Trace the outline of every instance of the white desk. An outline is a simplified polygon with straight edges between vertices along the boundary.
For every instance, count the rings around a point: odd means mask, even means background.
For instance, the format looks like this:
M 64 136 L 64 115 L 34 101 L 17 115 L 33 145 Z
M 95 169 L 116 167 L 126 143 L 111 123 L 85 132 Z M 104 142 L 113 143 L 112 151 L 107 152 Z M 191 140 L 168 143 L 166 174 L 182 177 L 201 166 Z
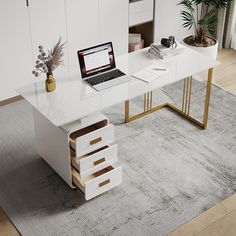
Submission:
M 127 122 L 145 115 L 164 107 L 170 107 L 185 117 L 200 125 L 202 128 L 206 128 L 212 76 L 212 68 L 216 66 L 218 62 L 187 48 L 185 52 L 181 54 L 165 60 L 158 60 L 153 56 L 148 53 L 148 48 L 139 51 L 121 56 L 116 61 L 117 67 L 128 74 L 132 74 L 144 68 L 156 63 L 168 65 L 168 72 L 151 83 L 147 83 L 134 78 L 131 81 L 100 92 L 94 90 L 81 82 L 81 78 L 79 73 L 73 73 L 63 76 L 59 76 L 55 75 L 57 83 L 57 88 L 54 92 L 48 93 L 45 90 L 44 81 L 34 83 L 18 90 L 21 96 L 31 104 L 33 108 L 35 122 L 36 148 L 38 152 L 61 177 L 72 187 L 70 151 L 68 144 L 68 134 L 65 134 L 63 127 L 70 122 L 78 120 L 86 116 L 102 110 L 103 109 L 125 101 L 125 118 Z M 190 77 L 194 74 L 209 69 L 210 69 L 207 86 L 205 111 L 203 124 L 188 115 L 188 99 L 190 99 L 191 91 L 189 88 L 191 81 Z M 151 91 L 164 86 L 175 82 L 186 77 L 183 100 L 184 99 L 182 110 L 176 108 L 170 104 L 165 104 L 155 108 L 151 108 Z M 147 98 L 145 111 L 133 118 L 129 118 L 129 100 L 144 94 Z
M 152 64 L 161 63 L 169 64 L 169 71 L 159 78 L 151 83 L 147 83 L 137 79 L 133 78 L 130 82 L 116 86 L 112 88 L 99 92 L 96 91 L 81 82 L 81 77 L 79 73 L 73 73 L 63 76 L 55 76 L 57 83 L 57 88 L 55 92 L 49 93 L 45 92 L 45 86 L 43 81 L 24 87 L 18 90 L 21 96 L 25 99 L 37 110 L 56 126 L 60 126 L 67 123 L 108 107 L 125 101 L 144 94 L 153 90 L 164 86 L 193 75 L 194 74 L 214 67 L 219 63 L 216 61 L 208 58 L 192 50 L 187 48 L 185 53 L 176 56 L 165 60 L 158 60 L 153 56 L 149 54 L 147 49 L 143 49 L 135 52 L 118 57 L 116 61 L 117 67 L 128 74 L 132 74 Z

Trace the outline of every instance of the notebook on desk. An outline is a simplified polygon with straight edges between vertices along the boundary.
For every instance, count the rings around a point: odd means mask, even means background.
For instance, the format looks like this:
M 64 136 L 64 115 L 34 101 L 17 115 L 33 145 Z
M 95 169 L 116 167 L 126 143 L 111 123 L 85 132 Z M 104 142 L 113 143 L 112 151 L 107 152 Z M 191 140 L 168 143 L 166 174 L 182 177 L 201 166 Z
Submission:
M 80 66 L 81 73 L 83 81 L 93 87 L 95 90 L 100 91 L 117 85 L 123 83 L 127 82 L 132 78 L 116 68 L 115 59 L 113 49 L 112 42 L 107 43 L 103 44 L 81 50 L 77 52 Z
M 157 79 L 168 71 L 168 67 L 169 66 L 165 65 L 154 64 L 154 65 L 147 67 L 141 70 L 136 73 L 135 72 L 132 76 L 136 78 L 144 81 L 148 83 L 152 82 L 153 80 Z

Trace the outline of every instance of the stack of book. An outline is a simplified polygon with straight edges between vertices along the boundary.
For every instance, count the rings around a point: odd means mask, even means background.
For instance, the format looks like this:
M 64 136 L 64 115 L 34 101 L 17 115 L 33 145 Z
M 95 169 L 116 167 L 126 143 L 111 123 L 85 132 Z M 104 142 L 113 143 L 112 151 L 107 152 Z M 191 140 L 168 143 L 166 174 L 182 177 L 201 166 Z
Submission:
M 162 59 L 163 59 L 179 54 L 183 52 L 185 48 L 180 44 L 179 43 L 175 46 L 177 47 L 172 47 L 168 48 L 158 43 L 156 44 L 151 44 L 149 51 L 152 54 Z
M 144 41 L 141 37 L 141 34 L 135 33 L 129 33 L 129 52 L 132 52 L 140 49 L 144 47 Z

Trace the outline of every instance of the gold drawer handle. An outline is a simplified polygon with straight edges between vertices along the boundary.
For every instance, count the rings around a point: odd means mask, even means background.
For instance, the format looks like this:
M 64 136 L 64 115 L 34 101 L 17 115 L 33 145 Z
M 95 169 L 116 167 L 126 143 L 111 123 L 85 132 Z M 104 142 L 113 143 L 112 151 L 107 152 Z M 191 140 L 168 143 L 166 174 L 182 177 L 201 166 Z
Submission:
M 97 143 L 102 141 L 102 137 L 99 137 L 95 139 L 90 141 L 90 145 L 93 145 Z
M 105 158 L 106 157 L 102 158 L 96 161 L 94 161 L 94 164 L 95 166 L 100 164 L 104 162 L 105 162 Z
M 108 179 L 104 181 L 100 183 L 99 182 L 99 187 L 102 187 L 110 183 L 111 182 L 110 179 Z

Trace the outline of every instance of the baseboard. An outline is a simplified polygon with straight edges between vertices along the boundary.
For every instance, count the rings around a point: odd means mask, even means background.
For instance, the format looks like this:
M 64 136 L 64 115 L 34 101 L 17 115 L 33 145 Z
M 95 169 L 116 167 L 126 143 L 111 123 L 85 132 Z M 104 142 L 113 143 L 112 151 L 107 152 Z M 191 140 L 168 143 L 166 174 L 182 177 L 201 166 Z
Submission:
M 19 95 L 8 99 L 7 99 L 0 101 L 0 106 L 6 105 L 20 100 L 22 99 L 22 96 Z

